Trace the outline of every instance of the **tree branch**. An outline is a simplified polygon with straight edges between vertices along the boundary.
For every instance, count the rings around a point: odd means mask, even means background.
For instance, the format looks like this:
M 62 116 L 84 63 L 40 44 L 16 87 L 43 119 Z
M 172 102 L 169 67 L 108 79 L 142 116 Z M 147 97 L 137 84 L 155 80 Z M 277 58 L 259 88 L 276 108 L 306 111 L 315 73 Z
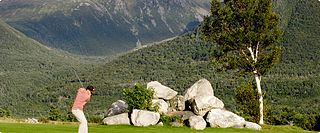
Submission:
M 257 62 L 257 58 L 256 58 L 254 53 L 252 49 L 252 47 L 248 47 L 248 49 L 250 52 L 252 58 L 255 64 Z
M 240 50 L 241 52 L 244 56 L 247 61 L 250 61 L 248 57 L 247 58 L 247 53 L 246 55 L 243 49 Z
M 256 52 L 255 55 L 256 59 L 258 57 L 259 49 L 259 44 L 260 42 L 257 43 L 256 51 L 254 52 Z

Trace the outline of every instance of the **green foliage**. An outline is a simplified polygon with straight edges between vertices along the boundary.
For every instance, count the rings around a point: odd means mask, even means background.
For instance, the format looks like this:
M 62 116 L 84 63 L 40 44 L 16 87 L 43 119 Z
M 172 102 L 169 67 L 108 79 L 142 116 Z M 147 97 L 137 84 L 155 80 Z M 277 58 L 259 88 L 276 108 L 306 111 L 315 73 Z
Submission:
M 68 121 L 73 122 L 77 121 L 77 120 L 74 115 L 73 115 L 71 111 L 69 111 L 65 117 L 64 116 L 63 121 Z
M 183 121 L 181 117 L 173 115 L 173 116 L 164 115 L 164 114 L 160 116 L 160 121 L 163 122 L 164 125 L 167 126 L 171 126 L 171 124 L 172 122 L 176 122 L 183 123 Z
M 130 111 L 134 110 L 132 109 L 137 109 L 154 111 L 155 109 L 156 108 L 152 107 L 152 100 L 154 92 L 152 89 L 147 89 L 146 86 L 140 85 L 142 84 L 136 83 L 133 88 L 131 88 L 123 89 L 123 99 L 125 100 L 129 107 Z
M 46 117 L 40 117 L 39 119 L 38 117 L 38 122 L 43 123 L 49 123 L 49 119 Z
M 256 88 L 253 83 L 249 82 L 250 83 L 243 83 L 235 89 L 235 94 L 236 100 L 239 110 L 239 115 L 240 115 L 246 119 L 248 121 L 254 122 L 258 123 L 259 119 L 259 102 L 258 100 L 259 98 L 257 94 Z
M 96 115 L 92 115 L 88 117 L 88 121 L 89 123 L 93 123 L 102 124 L 103 122 L 103 117 Z
M 60 110 L 57 106 L 51 105 L 50 108 L 48 115 L 49 120 L 58 121 L 56 120 L 61 120 L 61 114 Z
M 258 96 L 263 99 L 261 92 L 261 85 L 259 84 L 261 80 L 261 76 L 265 75 L 275 64 L 279 62 L 280 54 L 281 50 L 277 44 L 280 40 L 282 33 L 279 27 L 280 18 L 272 9 L 272 0 L 227 0 L 222 3 L 217 0 L 212 0 L 211 6 L 212 4 L 210 15 L 204 19 L 204 22 L 201 28 L 201 33 L 202 31 L 205 40 L 215 43 L 220 50 L 215 56 L 210 58 L 217 58 L 213 61 L 221 62 L 226 64 L 224 67 L 228 69 L 236 69 L 243 73 L 248 72 L 255 76 L 260 81 L 257 81 Z M 260 106 L 260 117 L 259 124 L 263 124 L 263 106 Z M 263 104 L 262 101 L 258 104 Z
M 292 125 L 300 127 L 307 130 L 319 130 L 319 114 L 302 114 L 294 110 L 294 108 L 290 107 L 284 107 L 276 113 L 272 114 L 273 115 L 269 118 L 269 122 L 270 124 L 279 125 Z
M 235 1 L 231 0 L 225 1 L 223 7 L 219 1 L 213 0 L 211 4 L 211 9 L 210 16 L 206 17 L 200 31 L 202 32 L 205 40 L 216 43 L 218 46 L 214 48 L 213 53 L 215 60 L 224 63 L 228 63 L 224 66 L 229 69 L 238 69 L 250 72 L 257 71 L 257 75 L 263 75 L 275 65 L 279 60 L 281 49 L 275 45 L 279 40 L 281 36 L 281 32 L 278 26 L 279 18 L 272 10 L 271 0 L 243 0 Z
M 0 117 L 6 117 L 10 116 L 10 111 L 6 109 L 2 108 L 0 108 Z

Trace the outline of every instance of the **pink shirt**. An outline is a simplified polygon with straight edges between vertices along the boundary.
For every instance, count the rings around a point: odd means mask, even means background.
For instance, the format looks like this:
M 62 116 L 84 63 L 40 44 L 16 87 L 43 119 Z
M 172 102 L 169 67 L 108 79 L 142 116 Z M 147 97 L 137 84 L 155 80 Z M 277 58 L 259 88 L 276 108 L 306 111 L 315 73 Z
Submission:
M 88 92 L 85 88 L 79 88 L 76 95 L 72 108 L 72 110 L 78 109 L 83 110 L 84 106 L 90 99 L 91 94 L 89 90 Z

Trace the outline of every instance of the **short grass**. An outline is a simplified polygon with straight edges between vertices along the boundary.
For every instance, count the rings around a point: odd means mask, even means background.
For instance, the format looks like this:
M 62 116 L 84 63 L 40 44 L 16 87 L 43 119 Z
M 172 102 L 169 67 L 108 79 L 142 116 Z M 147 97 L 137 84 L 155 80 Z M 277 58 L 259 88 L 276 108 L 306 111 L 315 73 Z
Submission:
M 265 126 L 262 131 L 255 131 L 247 129 L 237 129 L 229 128 L 225 129 L 213 128 L 207 128 L 203 131 L 199 131 L 193 130 L 188 127 L 161 127 L 155 126 L 145 127 L 123 126 L 109 126 L 105 125 L 89 124 L 89 132 L 92 133 L 187 133 L 185 132 L 193 133 L 229 133 L 275 133 L 273 132 L 280 133 L 315 133 L 317 132 L 304 131 L 299 128 L 290 126 Z M 0 132 L 3 133 L 73 133 L 77 132 L 78 124 L 36 124 L 14 123 L 0 123 Z

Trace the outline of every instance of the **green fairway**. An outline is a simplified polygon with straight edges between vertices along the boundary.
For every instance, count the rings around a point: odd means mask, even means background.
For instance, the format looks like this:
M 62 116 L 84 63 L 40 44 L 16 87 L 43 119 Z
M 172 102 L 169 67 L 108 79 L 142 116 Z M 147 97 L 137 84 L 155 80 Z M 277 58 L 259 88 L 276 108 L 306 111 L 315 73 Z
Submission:
M 207 128 L 203 131 L 199 131 L 193 130 L 188 127 L 179 127 L 181 128 L 173 127 L 154 127 L 156 126 L 149 127 L 145 127 L 123 126 L 113 126 L 99 125 L 95 125 L 91 124 L 89 127 L 89 132 L 92 133 L 182 133 L 189 132 L 212 133 L 257 133 L 255 132 L 264 133 L 269 133 L 273 132 L 282 133 L 310 133 L 312 132 L 302 130 L 298 128 L 294 127 L 286 126 L 265 126 L 262 131 L 255 131 L 247 129 L 234 129 L 230 128 L 226 129 L 211 128 Z M 3 133 L 76 133 L 77 131 L 78 125 L 74 124 L 35 124 L 15 123 L 0 123 L 0 132 Z

